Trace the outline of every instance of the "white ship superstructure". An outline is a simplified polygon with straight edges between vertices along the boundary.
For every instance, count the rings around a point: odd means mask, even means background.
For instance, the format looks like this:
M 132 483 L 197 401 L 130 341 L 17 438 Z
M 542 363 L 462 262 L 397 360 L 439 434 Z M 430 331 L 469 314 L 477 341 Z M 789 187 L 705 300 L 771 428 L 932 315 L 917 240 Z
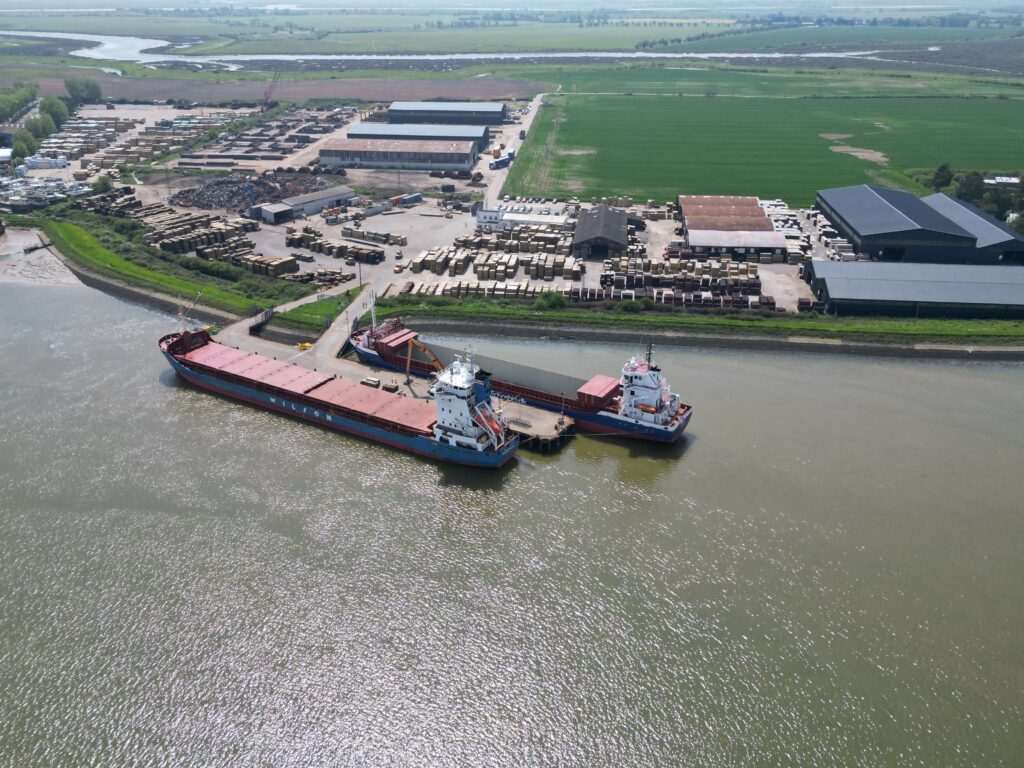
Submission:
M 619 414 L 624 417 L 641 423 L 668 427 L 679 415 L 679 396 L 671 392 L 671 387 L 659 368 L 652 360 L 652 351 L 649 345 L 646 359 L 640 359 L 635 355 L 624 365 L 620 380 L 621 395 L 619 405 Z
M 460 355 L 446 368 L 437 374 L 431 391 L 434 398 L 437 418 L 434 428 L 435 439 L 450 445 L 484 450 L 492 446 L 496 449 L 502 448 L 510 438 L 509 430 L 502 416 L 494 411 L 491 402 L 489 383 L 486 378 L 479 376 L 480 368 L 472 363 L 472 359 L 468 354 L 464 360 Z

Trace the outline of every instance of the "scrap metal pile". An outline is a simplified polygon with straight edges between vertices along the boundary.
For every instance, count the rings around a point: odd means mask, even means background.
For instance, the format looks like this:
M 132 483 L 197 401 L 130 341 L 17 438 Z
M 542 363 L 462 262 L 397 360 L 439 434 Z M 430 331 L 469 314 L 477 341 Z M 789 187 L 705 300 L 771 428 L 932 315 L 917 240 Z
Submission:
M 271 173 L 253 177 L 239 172 L 208 179 L 199 186 L 181 190 L 170 198 L 171 205 L 209 210 L 247 210 L 253 205 L 269 202 L 277 202 L 285 198 L 304 194 L 329 186 L 328 182 L 306 175 L 283 176 Z

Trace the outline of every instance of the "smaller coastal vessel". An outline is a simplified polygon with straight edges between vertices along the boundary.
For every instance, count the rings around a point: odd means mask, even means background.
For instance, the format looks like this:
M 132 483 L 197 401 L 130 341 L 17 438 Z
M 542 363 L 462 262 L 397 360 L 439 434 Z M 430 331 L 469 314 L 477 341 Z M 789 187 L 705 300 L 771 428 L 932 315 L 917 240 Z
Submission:
M 614 437 L 673 444 L 681 438 L 692 416 L 693 409 L 673 393 L 659 366 L 653 362 L 653 348 L 649 343 L 645 357 L 634 356 L 624 365 L 618 378 L 599 374 L 585 380 L 549 369 L 539 369 L 492 357 L 477 355 L 475 361 L 488 372 L 488 381 L 499 396 L 571 417 L 579 430 Z M 432 376 L 458 355 L 454 349 L 437 344 L 422 342 L 417 332 L 406 327 L 399 318 L 391 318 L 379 324 L 357 330 L 348 339 L 359 359 L 366 364 L 403 372 L 407 375 Z
M 184 331 L 161 337 L 158 347 L 180 378 L 196 387 L 435 460 L 477 467 L 498 468 L 513 459 L 520 441 L 492 405 L 490 380 L 469 357 L 457 359 L 437 373 L 430 390 L 431 401 L 409 397 L 216 343 L 207 331 Z
M 619 384 L 620 396 L 613 403 L 615 415 L 632 428 L 636 425 L 663 431 L 664 440 L 671 442 L 677 439 L 685 429 L 692 415 L 692 408 L 680 402 L 677 394 L 673 393 L 659 366 L 653 362 L 653 344 L 648 344 L 646 356 L 642 360 L 634 356 L 623 366 Z

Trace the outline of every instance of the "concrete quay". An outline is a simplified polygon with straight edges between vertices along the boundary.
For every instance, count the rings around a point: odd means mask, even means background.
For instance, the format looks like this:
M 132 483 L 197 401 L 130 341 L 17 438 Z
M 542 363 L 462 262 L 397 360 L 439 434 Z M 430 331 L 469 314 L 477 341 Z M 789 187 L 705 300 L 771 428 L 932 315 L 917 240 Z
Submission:
M 394 384 L 402 395 L 429 401 L 429 380 L 414 376 L 407 379 L 402 373 L 365 364 L 354 358 L 337 356 L 347 338 L 352 321 L 370 308 L 372 296 L 360 295 L 337 319 L 311 348 L 303 351 L 291 345 L 265 339 L 250 333 L 254 318 L 246 318 L 223 329 L 214 337 L 219 343 L 355 381 L 370 377 L 379 379 L 382 384 Z M 505 417 L 510 429 L 519 436 L 522 447 L 545 452 L 556 450 L 575 433 L 575 423 L 571 418 L 521 403 L 503 400 L 495 396 L 494 405 Z M 283 310 L 316 298 L 315 296 L 280 307 Z

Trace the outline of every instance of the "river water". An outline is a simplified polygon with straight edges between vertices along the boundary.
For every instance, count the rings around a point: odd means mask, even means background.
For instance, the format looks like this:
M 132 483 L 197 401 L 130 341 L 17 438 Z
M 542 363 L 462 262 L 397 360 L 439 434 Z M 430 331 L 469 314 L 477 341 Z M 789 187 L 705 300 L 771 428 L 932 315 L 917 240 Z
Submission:
M 662 367 L 696 412 L 685 446 L 663 450 L 580 437 L 558 456 L 524 453 L 506 472 L 490 473 L 447 468 L 192 390 L 174 379 L 154 345 L 175 319 L 78 286 L 0 285 L 0 765 L 401 765 L 1012 766 L 1024 755 L 1022 492 L 1024 367 L 706 350 L 662 350 Z M 477 340 L 477 349 L 582 373 L 615 371 L 630 348 Z

